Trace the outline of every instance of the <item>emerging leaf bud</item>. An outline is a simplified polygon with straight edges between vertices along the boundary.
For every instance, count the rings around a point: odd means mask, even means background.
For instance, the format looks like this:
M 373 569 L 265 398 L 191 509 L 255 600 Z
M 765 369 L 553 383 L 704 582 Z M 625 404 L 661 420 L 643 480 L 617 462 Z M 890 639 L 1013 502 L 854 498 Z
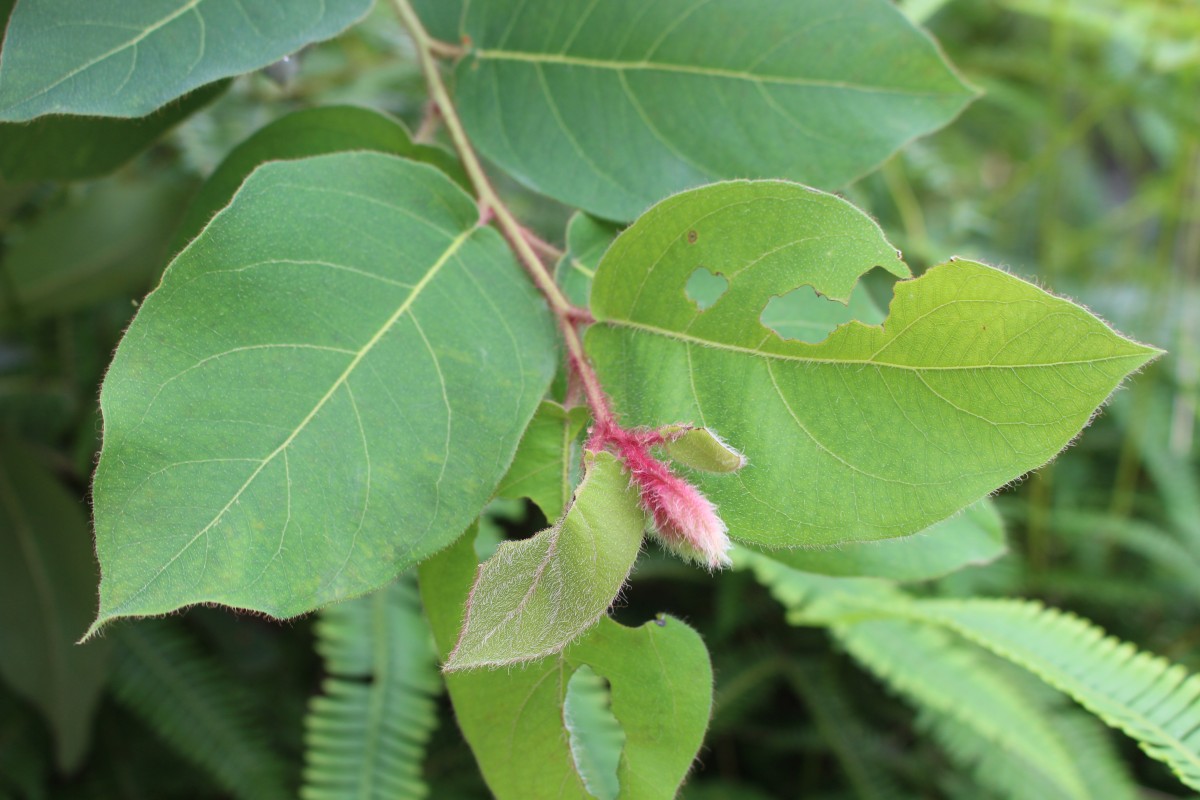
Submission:
M 744 455 L 731 447 L 710 429 L 694 427 L 687 425 L 674 425 L 661 429 L 666 451 L 671 458 L 692 468 L 708 472 L 725 473 L 737 471 L 746 465 L 747 461 Z
M 713 569 L 730 566 L 729 550 L 731 546 L 726 526 L 717 514 L 715 506 L 694 486 L 673 473 L 666 464 L 654 458 L 641 443 L 627 442 L 620 446 L 621 453 L 639 490 L 642 507 L 653 519 L 653 533 L 665 547 L 680 556 Z

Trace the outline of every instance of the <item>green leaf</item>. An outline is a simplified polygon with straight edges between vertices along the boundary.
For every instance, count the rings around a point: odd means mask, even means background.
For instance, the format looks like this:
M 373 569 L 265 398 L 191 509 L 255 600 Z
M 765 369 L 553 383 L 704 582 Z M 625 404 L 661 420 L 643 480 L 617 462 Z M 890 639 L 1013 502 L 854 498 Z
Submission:
M 557 520 L 562 514 L 570 498 L 575 481 L 573 477 L 580 455 L 575 443 L 588 418 L 586 407 L 578 406 L 568 409 L 552 401 L 544 400 L 524 434 L 511 466 L 497 489 L 497 496 L 505 498 L 529 498 L 540 508 L 547 520 Z
M 612 223 L 597 219 L 581 212 L 576 212 L 569 220 L 566 235 L 567 250 L 556 266 L 556 279 L 570 300 L 577 305 L 587 306 L 595 271 L 602 256 L 621 229 Z
M 168 268 L 161 286 L 147 299 L 118 349 L 101 391 L 105 440 L 94 483 L 97 547 L 102 568 L 101 611 L 92 631 L 115 617 L 161 613 L 190 603 L 215 602 L 285 617 L 372 590 L 456 538 L 492 495 L 558 363 L 549 313 L 495 230 L 478 227 L 475 203 L 439 171 L 429 166 L 375 153 L 348 153 L 264 165 L 247 180 L 232 202 Z
M 290 160 L 351 150 L 366 150 L 392 154 L 435 165 L 452 177 L 465 189 L 469 189 L 469 182 L 455 158 L 440 148 L 414 144 L 406 128 L 394 118 L 370 109 L 351 106 L 327 106 L 297 111 L 276 120 L 257 131 L 229 152 L 194 198 L 173 240 L 171 253 L 177 253 L 198 234 L 216 213 L 227 205 L 248 175 L 257 167 L 269 161 Z
M 446 671 L 510 664 L 557 653 L 594 625 L 608 610 L 626 580 L 641 547 L 647 520 L 640 508 L 637 493 L 619 461 L 609 453 L 591 455 L 585 475 L 565 516 L 551 527 L 528 539 L 502 543 L 496 553 L 480 566 L 467 603 L 465 620 L 459 638 L 445 665 Z
M 736 177 L 785 177 L 833 190 L 876 167 L 904 143 L 949 123 L 975 95 L 949 67 L 934 43 L 885 0 L 815 0 L 802 4 L 761 0 L 658 0 L 650 5 L 641 0 L 494 0 L 468 5 L 464 26 L 473 48 L 456 71 L 457 99 L 467 131 L 482 153 L 529 186 L 569 205 L 615 220 L 629 220 L 668 194 L 704 183 Z
M 112 687 L 116 699 L 151 727 L 177 754 L 208 772 L 230 795 L 245 800 L 290 797 L 286 782 L 287 766 L 270 744 L 270 733 L 252 713 L 253 700 L 248 691 L 174 621 L 146 620 L 117 627 L 112 635 L 116 642 Z
M 160 275 L 166 263 L 166 246 L 170 232 L 179 220 L 195 184 L 164 173 L 144 180 L 118 175 L 83 187 L 69 194 L 64 204 L 49 209 L 10 237 L 4 263 L 12 304 L 27 321 L 65 313 L 114 297 L 143 294 Z M 0 287 L 0 297 L 7 293 Z
M 0 121 L 23 121 L 51 113 L 137 118 L 204 84 L 264 67 L 312 42 L 330 38 L 366 14 L 371 0 L 297 0 L 284 4 L 255 0 L 227 3 L 197 0 L 90 0 L 85 7 L 72 0 L 43 0 L 19 3 L 9 21 L 0 60 Z
M 625 733 L 611 711 L 611 694 L 605 681 L 586 665 L 577 668 L 568 682 L 563 704 L 563 721 L 568 733 L 573 759 L 588 792 L 599 800 L 616 800 L 619 794 L 620 785 L 618 776 L 621 752 L 625 744 Z
M 28 123 L 0 123 L 0 177 L 10 182 L 34 180 L 82 180 L 96 178 L 112 172 L 132 159 L 185 119 L 211 103 L 229 87 L 229 80 L 215 82 L 198 89 L 146 116 L 135 119 L 108 119 L 91 117 L 45 116 Z
M 39 463 L 37 455 L 26 446 L 12 439 L 0 439 L 0 675 L 15 692 L 32 703 L 47 721 L 54 735 L 56 760 L 61 771 L 72 771 L 81 763 L 90 745 L 92 724 L 106 676 L 111 643 L 99 641 L 78 647 L 75 643 L 93 613 L 95 600 L 93 590 L 96 571 L 84 509 Z
M 701 637 L 685 624 L 670 617 L 661 617 L 638 628 L 626 628 L 605 617 L 591 632 L 560 654 L 504 669 L 448 673 L 445 677 L 458 721 L 493 794 L 501 800 L 526 800 L 543 797 L 590 798 L 573 755 L 563 716 L 563 704 L 571 677 L 584 664 L 610 683 L 612 711 L 627 738 L 618 769 L 621 797 L 630 800 L 665 800 L 674 796 L 702 741 L 711 708 L 712 670 Z M 453 546 L 419 565 L 421 594 L 441 652 L 448 653 L 456 638 L 476 566 L 471 533 Z
M 987 499 L 969 507 L 962 513 L 911 536 L 888 540 L 847 543 L 835 549 L 816 550 L 806 549 L 771 550 L 764 555 L 798 570 L 833 576 L 886 578 L 901 581 L 920 581 L 941 577 L 968 566 L 988 563 L 1006 552 L 1003 523 L 993 504 Z
M 422 775 L 425 747 L 437 720 L 435 695 L 442 689 L 430 635 L 412 579 L 402 579 L 365 597 L 351 600 L 323 609 L 316 627 L 317 649 L 324 659 L 326 676 L 321 694 L 313 699 L 305 721 L 306 743 L 304 785 L 299 795 L 307 800 L 352 797 L 363 799 L 402 800 L 427 797 L 428 789 Z
M 689 423 L 711 428 L 747 457 L 750 466 L 732 475 L 697 475 L 697 481 L 720 508 L 732 537 L 770 547 L 819 546 L 903 536 L 923 530 L 1053 457 L 1075 436 L 1120 381 L 1159 353 L 1116 334 L 1087 311 L 997 269 L 964 260 L 942 264 L 915 280 L 897 282 L 889 316 L 881 327 L 856 321 L 840 326 L 819 344 L 783 339 L 759 321 L 768 300 L 806 285 L 833 301 L 847 302 L 860 276 L 878 265 L 901 277 L 908 271 L 871 219 L 836 197 L 783 181 L 723 183 L 676 195 L 656 206 L 617 239 L 600 264 L 592 292 L 592 311 L 600 323 L 589 328 L 586 345 L 625 424 Z M 689 277 L 702 267 L 728 279 L 728 289 L 704 312 L 685 295 Z
M 461 21 L 466 0 L 410 0 L 427 32 L 436 39 L 453 44 L 459 42 Z

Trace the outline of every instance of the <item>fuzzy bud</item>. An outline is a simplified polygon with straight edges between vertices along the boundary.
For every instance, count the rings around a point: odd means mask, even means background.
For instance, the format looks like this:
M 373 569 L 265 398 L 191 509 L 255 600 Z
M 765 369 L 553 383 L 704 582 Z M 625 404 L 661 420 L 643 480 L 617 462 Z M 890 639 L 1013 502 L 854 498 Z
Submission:
M 666 464 L 654 458 L 641 443 L 629 442 L 619 448 L 639 492 L 642 506 L 652 517 L 654 525 L 653 532 L 665 547 L 680 556 L 714 569 L 730 565 L 728 551 L 731 546 L 726 526 L 717 514 L 715 506 L 694 486 L 673 473 Z

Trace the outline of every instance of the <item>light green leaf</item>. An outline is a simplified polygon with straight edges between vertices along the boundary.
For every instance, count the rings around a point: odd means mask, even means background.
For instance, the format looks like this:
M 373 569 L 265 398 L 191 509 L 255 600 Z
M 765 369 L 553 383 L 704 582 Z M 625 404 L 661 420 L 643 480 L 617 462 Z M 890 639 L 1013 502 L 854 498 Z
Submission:
M 68 494 L 26 445 L 11 439 L 0 439 L 0 678 L 41 712 L 54 735 L 56 760 L 61 771 L 73 771 L 82 761 L 90 744 L 92 723 L 106 677 L 110 642 L 98 641 L 82 646 L 74 645 L 93 613 L 96 568 L 84 509 L 77 499 Z
M 575 443 L 588 418 L 586 408 L 579 405 L 568 410 L 553 401 L 544 400 L 525 432 L 511 466 L 497 489 L 497 496 L 505 498 L 528 497 L 540 508 L 547 520 L 557 520 L 562 514 L 570 498 L 580 455 Z
M 732 475 L 697 475 L 697 480 L 720 508 L 732 537 L 770 547 L 819 546 L 903 536 L 923 530 L 1053 457 L 1087 423 L 1097 408 L 1128 374 L 1156 356 L 1158 351 L 1123 338 L 1083 309 L 997 269 L 964 260 L 942 264 L 915 280 L 897 282 L 889 316 L 881 327 L 850 321 L 818 344 L 783 339 L 759 321 L 769 299 L 806 285 L 827 298 L 846 303 L 861 275 L 879 265 L 901 277 L 908 271 L 871 219 L 836 197 L 784 182 L 730 182 L 679 194 L 656 206 L 617 239 L 600 264 L 590 302 L 599 323 L 588 330 L 587 347 L 626 425 L 686 422 L 711 428 L 747 457 L 749 466 Z M 700 267 L 726 277 L 730 286 L 711 307 L 702 312 L 686 295 L 687 280 Z
M 226 80 L 213 83 L 198 89 L 146 116 L 135 119 L 108 119 L 91 117 L 47 116 L 28 123 L 0 123 L 0 176 L 9 182 L 35 180 L 84 180 L 106 175 L 132 159 L 185 119 L 211 103 L 227 89 L 230 82 Z
M 0 286 L 0 297 L 12 293 L 8 303 L 19 310 L 20 318 L 30 320 L 67 312 L 124 294 L 141 296 L 161 273 L 167 261 L 166 246 L 171 231 L 180 218 L 196 183 L 166 173 L 140 180 L 117 175 L 72 191 L 63 204 L 49 209 L 26 226 L 12 231 L 5 257 L 8 287 Z
M 148 297 L 121 344 L 103 385 L 104 444 L 94 486 L 97 544 L 103 575 L 98 626 L 115 617 L 161 613 L 193 602 L 216 602 L 286 617 L 371 590 L 447 544 L 479 513 L 504 473 L 557 364 L 553 328 L 543 302 L 519 269 L 498 232 L 477 226 L 474 201 L 433 167 L 377 153 L 347 153 L 264 165 L 248 179 L 232 202 L 170 266 L 159 289 Z
M 607 618 L 561 654 L 503 669 L 448 673 L 446 680 L 459 724 L 476 757 L 490 790 L 500 800 L 527 800 L 544 797 L 591 798 L 574 758 L 564 721 L 563 706 L 568 685 L 577 668 L 585 664 L 610 684 L 612 712 L 622 727 L 626 740 L 618 769 L 621 797 L 630 800 L 665 800 L 674 797 L 702 741 L 711 708 L 712 673 L 707 653 L 698 634 L 677 619 L 661 617 L 638 628 L 625 628 Z M 471 534 L 466 535 L 457 544 L 419 565 L 421 594 L 441 652 L 447 654 L 455 641 L 476 565 Z
M 436 695 L 442 690 L 429 630 L 421 614 L 414 582 L 409 574 L 374 593 L 322 609 L 316 628 L 317 650 L 322 655 L 327 676 L 322 684 L 322 694 L 312 699 L 305 721 L 305 771 L 300 796 L 306 800 L 329 800 L 352 797 L 362 800 L 404 800 L 427 797 L 429 791 L 422 775 L 425 748 L 437 720 Z
M 657 0 L 651 4 L 640 0 L 493 0 L 468 6 L 463 27 L 473 47 L 456 72 L 457 97 L 469 135 L 483 153 L 527 185 L 565 203 L 614 220 L 630 220 L 667 194 L 711 181 L 737 177 L 786 177 L 832 190 L 876 167 L 901 145 L 948 123 L 975 96 L 944 60 L 934 43 L 885 0 L 812 0 L 802 4 L 764 0 Z
M 599 800 L 616 800 L 620 790 L 618 773 L 621 753 L 625 744 L 625 734 L 611 710 L 611 694 L 605 681 L 588 666 L 584 665 L 577 669 L 568 681 L 563 703 L 563 721 L 568 733 L 573 760 L 588 792 Z
M 612 223 L 597 219 L 582 212 L 576 212 L 569 220 L 566 235 L 567 250 L 556 266 L 556 279 L 570 300 L 577 305 L 586 306 L 595 270 L 602 256 L 621 229 Z
M 969 507 L 962 513 L 911 536 L 878 541 L 850 542 L 833 549 L 816 550 L 799 548 L 772 550 L 764 554 L 778 562 L 803 571 L 835 576 L 886 578 L 901 581 L 920 581 L 941 577 L 968 566 L 988 563 L 1006 552 L 1003 522 L 991 501 L 986 499 Z
M 292 0 L 286 4 L 257 0 L 229 3 L 216 0 L 90 0 L 84 6 L 75 0 L 43 0 L 19 3 L 10 19 L 0 59 L 0 120 L 21 121 L 56 113 L 120 117 L 143 117 L 170 100 L 207 83 L 263 67 L 312 42 L 330 38 L 364 16 L 371 4 L 370 0 Z
M 457 643 L 446 662 L 446 671 L 516 663 L 557 653 L 594 625 L 610 607 L 624 583 L 640 549 L 646 522 L 636 492 L 618 460 L 608 452 L 591 455 L 585 475 L 565 516 L 552 527 L 528 539 L 502 543 L 494 555 L 479 568 L 466 608 L 466 617 Z
M 469 182 L 455 158 L 440 148 L 414 144 L 406 128 L 393 118 L 373 110 L 351 106 L 326 106 L 297 111 L 276 120 L 260 129 L 229 152 L 192 201 L 185 217 L 174 237 L 171 252 L 176 254 L 201 231 L 214 214 L 226 206 L 246 177 L 261 164 L 276 160 L 289 160 L 351 150 L 368 150 L 401 156 L 437 166 L 453 178 L 465 189 L 469 189 Z

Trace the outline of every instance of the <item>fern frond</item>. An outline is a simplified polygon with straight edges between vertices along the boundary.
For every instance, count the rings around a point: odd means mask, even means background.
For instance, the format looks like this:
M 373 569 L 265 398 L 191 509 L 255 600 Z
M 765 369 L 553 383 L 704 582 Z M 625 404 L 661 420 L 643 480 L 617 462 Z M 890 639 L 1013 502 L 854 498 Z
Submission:
M 1072 614 L 1048 608 L 1031 600 L 923 600 L 915 604 L 916 617 L 948 628 L 992 652 L 1023 667 L 1080 703 L 1107 723 L 1134 738 L 1148 755 L 1166 763 L 1187 786 L 1200 790 L 1200 677 L 1189 675 L 1185 669 L 1107 635 L 1099 627 Z
M 1014 800 L 1090 800 L 1081 772 L 1087 768 L 1076 760 L 1043 715 L 981 658 L 976 648 L 939 629 L 900 619 L 869 619 L 857 623 L 832 625 L 831 632 L 851 655 L 897 693 L 924 712 L 934 738 L 955 761 L 973 769 L 980 784 Z
M 322 686 L 323 694 L 313 699 L 305 721 L 306 757 L 301 796 L 307 800 L 371 799 L 392 800 L 426 797 L 428 789 L 422 775 L 424 749 L 437 720 L 434 698 L 441 686 L 434 650 L 412 578 L 406 577 L 366 597 L 347 601 L 323 610 L 316 627 L 318 652 L 323 656 L 328 676 Z
M 172 749 L 210 774 L 214 780 L 235 797 L 253 800 L 288 797 L 285 765 L 267 743 L 267 736 L 259 730 L 251 712 L 252 703 L 242 687 L 222 671 L 220 664 L 204 653 L 175 620 L 142 620 L 117 627 L 114 633 L 116 644 L 111 684 L 118 701 L 152 728 Z

